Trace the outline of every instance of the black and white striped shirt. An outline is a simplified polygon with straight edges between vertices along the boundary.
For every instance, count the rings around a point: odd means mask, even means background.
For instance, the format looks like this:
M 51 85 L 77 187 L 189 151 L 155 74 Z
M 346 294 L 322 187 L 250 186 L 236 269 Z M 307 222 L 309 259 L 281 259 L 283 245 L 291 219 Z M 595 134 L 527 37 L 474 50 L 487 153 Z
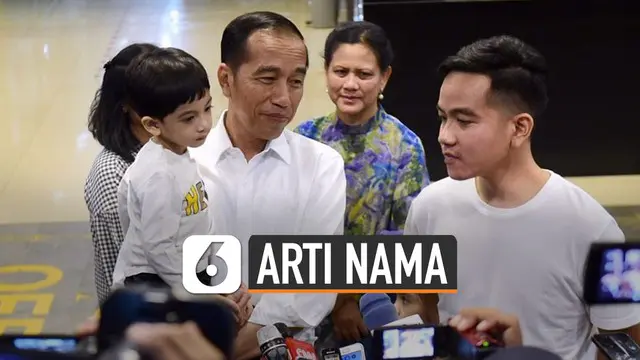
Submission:
M 85 184 L 84 191 L 85 200 L 90 216 L 90 225 L 94 250 L 95 282 L 99 303 L 102 304 L 109 294 L 114 270 L 120 247 L 124 239 L 119 219 L 117 195 L 118 188 L 126 170 L 131 165 L 124 158 L 104 148 L 97 156 L 91 168 Z M 138 147 L 133 154 L 135 156 L 140 147 Z

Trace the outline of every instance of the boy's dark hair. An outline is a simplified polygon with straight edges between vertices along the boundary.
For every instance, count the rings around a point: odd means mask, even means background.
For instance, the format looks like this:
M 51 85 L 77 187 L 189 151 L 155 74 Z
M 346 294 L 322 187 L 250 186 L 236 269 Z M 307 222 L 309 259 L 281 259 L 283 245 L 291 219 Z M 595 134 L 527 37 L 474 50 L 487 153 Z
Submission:
M 201 99 L 210 88 L 210 84 L 206 70 L 196 58 L 181 49 L 171 48 L 160 48 L 148 53 L 143 54 L 135 59 L 127 69 L 126 74 L 126 105 L 140 117 L 146 116 L 161 120 L 173 112 L 181 105 Z
M 491 100 L 496 100 L 507 107 L 519 112 L 526 112 L 535 117 L 539 116 L 546 110 L 548 99 L 546 84 L 547 67 L 545 58 L 533 47 L 514 37 L 505 35 L 479 40 L 460 49 L 457 54 L 449 57 L 439 66 L 439 71 L 444 77 L 451 72 L 461 72 L 481 74 L 488 76 L 491 80 Z
M 348 22 L 338 25 L 328 36 L 325 42 L 324 53 L 324 63 L 325 69 L 329 67 L 333 56 L 338 47 L 343 44 L 363 44 L 370 48 L 376 57 L 380 70 L 384 72 L 390 67 L 394 57 L 393 49 L 390 42 L 386 35 L 385 31 L 379 26 L 370 22 L 364 21 L 356 21 L 352 22 Z
M 226 64 L 234 71 L 238 69 L 247 59 L 247 39 L 255 32 L 261 30 L 272 30 L 291 34 L 299 38 L 304 42 L 304 38 L 301 32 L 292 21 L 281 15 L 273 12 L 265 11 L 258 11 L 244 14 L 231 21 L 223 31 L 221 43 L 221 62 Z M 308 52 L 305 66 L 309 66 Z
M 106 149 L 115 153 L 129 163 L 134 161 L 134 153 L 140 145 L 133 133 L 131 127 L 131 120 L 124 110 L 125 88 L 125 71 L 129 64 L 140 54 L 152 51 L 159 47 L 145 43 L 136 43 L 128 46 L 120 51 L 117 55 L 104 65 L 105 70 L 101 86 L 96 93 L 91 105 L 88 122 L 88 129 L 94 139 Z

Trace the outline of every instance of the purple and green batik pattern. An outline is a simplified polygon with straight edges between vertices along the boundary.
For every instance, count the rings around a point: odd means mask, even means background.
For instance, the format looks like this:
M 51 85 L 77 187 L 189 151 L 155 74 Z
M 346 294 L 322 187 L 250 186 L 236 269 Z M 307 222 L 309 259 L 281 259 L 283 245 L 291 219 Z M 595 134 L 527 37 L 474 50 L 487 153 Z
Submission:
M 385 112 L 381 106 L 376 115 L 364 125 L 349 126 L 337 119 L 336 112 L 301 123 L 294 131 L 306 137 L 319 141 L 332 147 L 342 155 L 345 162 L 345 170 L 347 178 L 347 207 L 345 217 L 345 234 L 354 235 L 371 235 L 401 232 L 404 227 L 410 203 L 429 182 L 424 149 L 419 137 L 396 118 Z

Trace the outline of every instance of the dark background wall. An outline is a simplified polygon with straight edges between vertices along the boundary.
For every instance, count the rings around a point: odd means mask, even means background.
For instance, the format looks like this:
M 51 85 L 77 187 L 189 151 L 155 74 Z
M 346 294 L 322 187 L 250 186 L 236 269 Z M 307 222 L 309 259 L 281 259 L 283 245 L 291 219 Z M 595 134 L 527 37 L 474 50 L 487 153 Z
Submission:
M 383 105 L 422 138 L 427 154 L 428 166 L 434 180 L 447 176 L 437 139 L 439 124 L 435 111 L 441 80 L 436 73 L 437 65 L 447 56 L 453 54 L 461 47 L 480 38 L 504 34 L 516 36 L 536 47 L 547 59 L 551 73 L 548 81 L 550 101 L 546 115 L 537 120 L 533 136 L 533 152 L 540 165 L 566 176 L 640 174 L 640 7 L 632 1 L 576 1 L 560 0 L 548 2 L 518 1 L 461 2 L 399 1 L 365 1 L 363 9 L 364 19 L 383 26 L 392 42 L 396 55 L 391 79 L 386 89 Z

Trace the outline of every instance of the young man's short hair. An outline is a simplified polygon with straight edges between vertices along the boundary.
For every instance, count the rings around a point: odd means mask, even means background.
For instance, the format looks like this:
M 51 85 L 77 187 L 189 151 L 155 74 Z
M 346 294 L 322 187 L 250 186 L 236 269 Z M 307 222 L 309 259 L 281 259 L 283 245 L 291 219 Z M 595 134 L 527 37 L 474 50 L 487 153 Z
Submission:
M 491 95 L 489 100 L 493 100 L 517 113 L 527 112 L 534 117 L 540 116 L 546 109 L 548 101 L 546 82 L 547 70 L 546 60 L 535 48 L 512 36 L 498 36 L 479 40 L 460 49 L 457 54 L 449 57 L 443 61 L 439 68 L 440 74 L 444 76 L 452 72 L 463 72 L 487 75 L 491 80 Z

